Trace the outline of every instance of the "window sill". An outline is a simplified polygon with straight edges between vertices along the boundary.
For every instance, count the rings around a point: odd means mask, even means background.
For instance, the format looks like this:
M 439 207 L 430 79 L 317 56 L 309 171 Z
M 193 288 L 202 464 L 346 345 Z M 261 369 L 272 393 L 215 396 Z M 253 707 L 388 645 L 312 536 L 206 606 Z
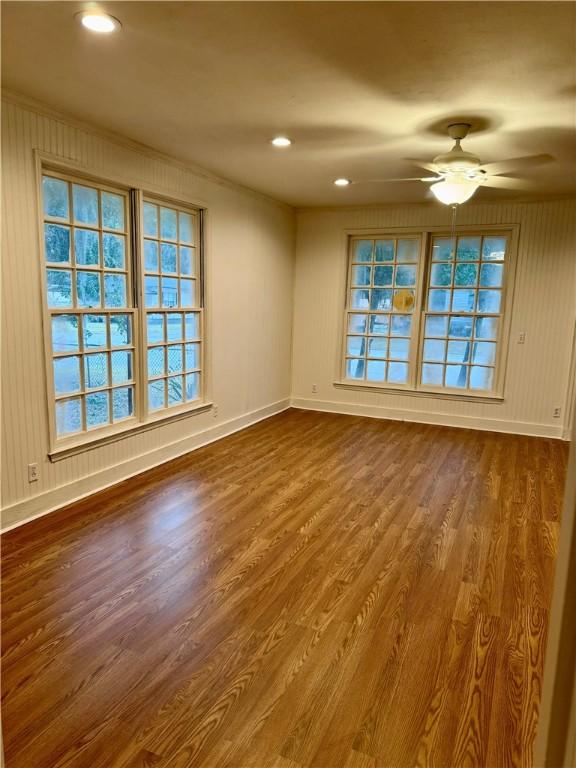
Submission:
M 340 381 L 336 381 L 332 384 L 339 389 L 348 389 L 362 391 L 369 391 L 387 394 L 400 394 L 411 396 L 442 399 L 446 400 L 469 401 L 485 403 L 503 403 L 505 398 L 501 395 L 491 394 L 475 394 L 433 390 L 415 389 L 406 387 L 380 386 L 372 384 L 358 382 Z
M 112 432 L 101 432 L 74 438 L 53 448 L 48 454 L 48 458 L 53 463 L 72 456 L 110 444 L 131 436 L 148 431 L 162 425 L 176 421 L 211 410 L 213 406 L 213 402 L 204 402 L 197 405 L 167 413 L 154 414 L 145 422 L 136 422 L 132 420 L 124 426 Z

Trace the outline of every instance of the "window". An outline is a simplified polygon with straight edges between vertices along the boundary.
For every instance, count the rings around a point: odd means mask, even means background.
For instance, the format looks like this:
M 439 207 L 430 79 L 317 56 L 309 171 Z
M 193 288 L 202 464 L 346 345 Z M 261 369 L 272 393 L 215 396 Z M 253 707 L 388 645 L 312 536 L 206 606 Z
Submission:
M 142 194 L 125 189 L 45 170 L 42 177 L 42 224 L 45 300 L 48 317 L 46 338 L 49 369 L 52 446 L 89 441 L 148 421 L 150 412 L 185 410 L 202 403 L 202 298 L 200 236 L 200 211 L 147 199 L 142 202 L 143 240 L 133 245 Z M 144 309 L 139 309 L 135 287 L 141 279 Z
M 498 366 L 503 342 L 505 273 L 508 269 L 510 232 L 491 231 L 483 233 L 460 233 L 456 236 L 428 234 L 350 239 L 349 275 L 345 324 L 344 382 L 434 392 L 457 392 L 475 396 L 498 394 L 499 375 Z M 424 237 L 428 249 L 421 248 Z

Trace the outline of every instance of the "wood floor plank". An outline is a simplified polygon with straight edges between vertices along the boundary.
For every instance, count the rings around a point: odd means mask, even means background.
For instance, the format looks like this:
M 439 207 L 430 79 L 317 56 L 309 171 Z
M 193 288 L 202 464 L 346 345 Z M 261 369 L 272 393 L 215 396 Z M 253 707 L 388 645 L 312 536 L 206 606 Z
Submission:
M 7 768 L 287 768 L 530 767 L 537 718 L 567 452 L 561 441 L 303 411 L 293 409 L 3 535 L 2 713 Z

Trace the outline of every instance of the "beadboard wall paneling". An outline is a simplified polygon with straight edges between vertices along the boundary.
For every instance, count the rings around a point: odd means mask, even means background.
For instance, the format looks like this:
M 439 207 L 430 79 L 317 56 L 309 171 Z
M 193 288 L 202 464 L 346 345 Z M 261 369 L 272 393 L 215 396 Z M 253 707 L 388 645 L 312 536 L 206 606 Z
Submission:
M 22 520 L 32 508 L 37 513 L 43 507 L 39 495 L 54 498 L 55 489 L 61 505 L 77 495 L 78 483 L 86 493 L 101 484 L 107 469 L 122 466 L 145 455 L 155 456 L 164 446 L 179 445 L 186 439 L 280 403 L 284 408 L 290 395 L 292 297 L 294 262 L 294 213 L 288 207 L 237 186 L 207 177 L 141 149 L 127 145 L 43 111 L 9 102 L 3 103 L 2 120 L 3 164 L 2 291 L 2 505 L 7 519 L 14 523 L 11 506 Z M 34 149 L 81 165 L 92 174 L 133 184 L 174 197 L 194 200 L 208 208 L 206 253 L 208 334 L 207 339 L 208 368 L 212 384 L 211 398 L 218 406 L 218 419 L 210 412 L 191 416 L 54 463 L 48 461 L 48 431 L 43 350 L 40 281 L 42 264 L 38 244 L 38 216 Z M 39 463 L 39 481 L 27 483 L 27 464 Z
M 345 234 L 347 230 L 370 229 L 420 228 L 450 225 L 450 209 L 436 205 L 330 210 L 300 210 L 297 216 L 297 253 L 295 286 L 292 396 L 294 404 L 302 407 L 418 421 L 423 421 L 566 438 L 567 401 L 576 306 L 576 200 L 565 200 L 531 203 L 474 203 L 463 206 L 458 212 L 458 225 L 519 225 L 519 242 L 506 377 L 503 403 L 479 402 L 335 388 L 341 344 L 340 332 L 345 296 L 346 270 Z M 553 408 L 562 406 L 562 419 L 553 418 Z M 520 331 L 526 331 L 525 344 L 517 344 Z M 317 394 L 312 393 L 312 384 L 317 384 Z

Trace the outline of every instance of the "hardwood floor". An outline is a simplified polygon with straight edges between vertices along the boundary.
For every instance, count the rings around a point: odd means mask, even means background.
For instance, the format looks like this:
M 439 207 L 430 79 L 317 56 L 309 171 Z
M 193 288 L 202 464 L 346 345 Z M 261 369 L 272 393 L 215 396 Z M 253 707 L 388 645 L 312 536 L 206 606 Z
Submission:
M 3 536 L 3 719 L 7 768 L 201 768 L 299 768 L 498 767 L 529 766 L 536 723 L 567 448 L 559 441 L 291 410 Z

